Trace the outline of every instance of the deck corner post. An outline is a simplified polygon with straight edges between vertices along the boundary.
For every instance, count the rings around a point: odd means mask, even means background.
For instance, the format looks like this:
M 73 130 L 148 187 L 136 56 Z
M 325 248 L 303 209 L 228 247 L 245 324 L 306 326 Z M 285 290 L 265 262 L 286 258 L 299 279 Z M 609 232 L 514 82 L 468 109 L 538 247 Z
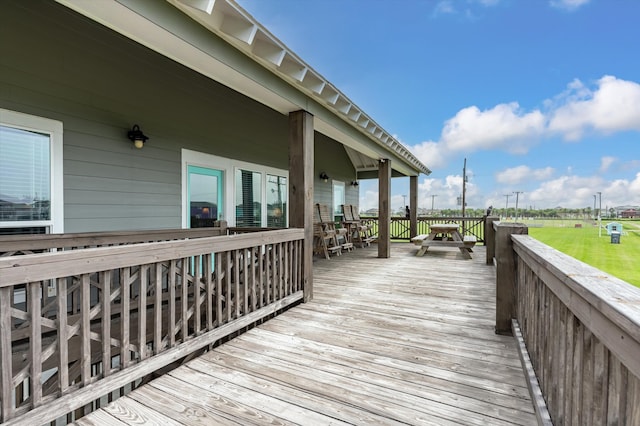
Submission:
M 493 265 L 495 256 L 496 241 L 495 237 L 496 233 L 494 226 L 496 226 L 495 222 L 499 222 L 499 217 L 495 216 L 485 216 L 484 233 L 484 240 L 486 248 L 486 265 Z
M 528 229 L 526 225 L 519 223 L 508 223 L 502 222 L 497 225 L 495 240 L 496 278 L 496 321 L 495 330 L 496 334 L 512 335 L 512 325 L 511 321 L 515 316 L 516 296 L 517 274 L 517 262 L 516 255 L 513 249 L 512 234 L 528 234 Z
M 410 202 L 409 204 L 410 210 L 410 239 L 418 235 L 417 229 L 417 218 L 418 214 L 417 210 L 418 206 L 418 176 L 410 176 L 410 194 L 409 198 Z
M 304 229 L 303 257 L 302 265 L 304 302 L 307 302 L 313 298 L 313 277 L 312 273 L 313 257 L 313 214 L 314 192 L 313 180 L 314 172 L 314 116 L 306 111 L 300 110 L 289 113 L 289 203 L 290 207 L 289 222 L 290 227 Z
M 390 200 L 391 198 L 391 178 L 392 172 L 390 159 L 380 159 L 378 163 L 379 193 L 379 211 L 378 234 L 378 258 L 390 258 L 390 244 L 391 232 L 390 228 L 391 212 Z

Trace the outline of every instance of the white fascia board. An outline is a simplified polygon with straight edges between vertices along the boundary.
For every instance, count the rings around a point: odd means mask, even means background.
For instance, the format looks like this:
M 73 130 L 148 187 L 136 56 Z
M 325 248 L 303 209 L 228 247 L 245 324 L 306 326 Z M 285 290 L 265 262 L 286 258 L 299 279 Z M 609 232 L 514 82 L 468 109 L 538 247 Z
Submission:
M 211 14 L 215 4 L 216 0 L 179 0 L 184 4 L 189 6 L 195 9 L 200 10 L 208 14 Z

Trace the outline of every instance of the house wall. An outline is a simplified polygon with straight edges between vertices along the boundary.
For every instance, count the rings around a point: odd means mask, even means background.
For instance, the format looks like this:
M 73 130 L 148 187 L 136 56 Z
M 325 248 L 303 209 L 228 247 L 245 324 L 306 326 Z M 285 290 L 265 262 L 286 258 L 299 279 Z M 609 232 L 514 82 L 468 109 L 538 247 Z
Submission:
M 54 2 L 33 0 L 28 2 L 3 2 L 0 17 L 0 107 L 62 121 L 64 126 L 64 188 L 65 232 L 166 228 L 181 227 L 181 152 L 183 148 L 283 169 L 288 169 L 288 117 L 262 105 L 174 62 Z M 321 149 L 317 148 L 316 169 L 330 168 L 332 177 L 350 182 L 354 170 L 340 144 L 316 133 Z M 126 131 L 137 123 L 150 139 L 142 150 L 136 150 L 126 136 Z M 322 202 L 326 194 L 319 188 L 317 198 Z

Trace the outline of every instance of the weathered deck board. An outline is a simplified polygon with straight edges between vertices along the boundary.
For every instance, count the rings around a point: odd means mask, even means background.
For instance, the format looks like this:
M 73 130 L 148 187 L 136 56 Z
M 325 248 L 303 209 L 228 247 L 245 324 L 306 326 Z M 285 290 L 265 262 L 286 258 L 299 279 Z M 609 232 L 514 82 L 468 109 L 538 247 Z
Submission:
M 430 252 L 423 257 L 415 257 L 415 245 L 394 243 L 391 259 L 378 259 L 376 247 L 361 249 L 330 260 L 316 259 L 314 265 L 314 301 L 292 309 L 116 401 L 109 406 L 80 420 L 78 424 L 104 424 L 110 418 L 117 424 L 136 424 L 144 419 L 165 424 L 289 424 L 319 425 L 336 424 L 419 424 L 534 425 L 536 421 L 513 338 L 495 334 L 495 269 L 484 264 L 484 247 L 477 247 L 471 260 L 463 259 L 458 250 Z

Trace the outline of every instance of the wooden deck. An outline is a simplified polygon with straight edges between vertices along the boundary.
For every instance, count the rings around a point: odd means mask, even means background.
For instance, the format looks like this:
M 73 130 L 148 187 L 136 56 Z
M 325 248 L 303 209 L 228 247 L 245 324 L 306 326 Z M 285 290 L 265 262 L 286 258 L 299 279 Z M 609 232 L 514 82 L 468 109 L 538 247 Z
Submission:
M 417 248 L 413 243 L 392 244 L 392 259 L 378 259 L 376 247 L 361 249 L 330 260 L 314 259 L 314 300 L 310 303 L 300 305 L 119 399 L 108 406 L 77 421 L 78 425 L 169 424 L 293 424 L 310 425 L 365 424 L 468 425 L 537 424 L 513 338 L 495 334 L 495 268 L 485 265 L 484 247 L 475 247 L 472 260 L 465 260 L 457 249 L 431 252 L 420 258 L 415 256 Z

